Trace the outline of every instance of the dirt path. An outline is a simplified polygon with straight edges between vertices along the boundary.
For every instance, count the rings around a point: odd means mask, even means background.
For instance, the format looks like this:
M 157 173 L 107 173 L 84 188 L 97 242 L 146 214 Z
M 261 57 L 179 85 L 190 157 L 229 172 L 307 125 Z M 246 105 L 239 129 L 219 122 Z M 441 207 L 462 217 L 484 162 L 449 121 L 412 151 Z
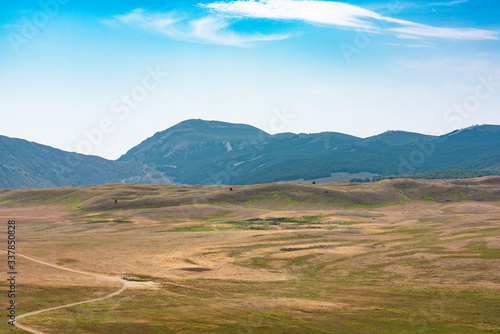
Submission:
M 20 319 L 24 318 L 45 312 L 78 305 L 88 303 L 104 300 L 110 298 L 119 294 L 123 292 L 128 286 L 128 281 L 121 278 L 95 274 L 85 272 L 66 268 L 62 267 L 38 260 L 31 258 L 27 256 L 16 253 L 16 256 L 24 258 L 29 260 L 35 262 L 54 268 L 67 271 L 90 276 L 116 281 L 121 283 L 122 287 L 118 290 L 112 293 L 99 298 L 58 306 L 40 310 L 27 313 L 16 317 L 15 326 L 21 329 L 34 334 L 46 334 L 36 330 L 19 324 Z M 0 250 L 3 254 L 8 252 L 4 250 Z

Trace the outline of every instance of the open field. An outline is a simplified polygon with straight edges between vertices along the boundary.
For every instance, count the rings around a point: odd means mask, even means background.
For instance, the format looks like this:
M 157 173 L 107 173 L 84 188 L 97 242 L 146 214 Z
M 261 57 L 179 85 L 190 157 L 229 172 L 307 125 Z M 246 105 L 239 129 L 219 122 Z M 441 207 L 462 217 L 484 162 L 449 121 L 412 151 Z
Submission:
M 465 180 L 389 180 L 365 184 L 273 184 L 249 186 L 203 186 L 135 185 L 116 184 L 92 187 L 25 190 L 0 190 L 0 218 L 5 237 L 0 249 L 6 249 L 7 219 L 17 220 L 17 252 L 48 263 L 91 273 L 134 279 L 129 289 L 109 299 L 48 312 L 22 319 L 20 323 L 47 333 L 439 333 L 494 333 L 500 331 L 500 176 Z M 116 282 L 65 271 L 18 258 L 18 314 L 104 296 L 120 288 Z M 26 333 L 8 326 L 5 316 L 0 325 L 0 332 Z M 2 279 L 0 293 L 6 297 L 7 282 Z

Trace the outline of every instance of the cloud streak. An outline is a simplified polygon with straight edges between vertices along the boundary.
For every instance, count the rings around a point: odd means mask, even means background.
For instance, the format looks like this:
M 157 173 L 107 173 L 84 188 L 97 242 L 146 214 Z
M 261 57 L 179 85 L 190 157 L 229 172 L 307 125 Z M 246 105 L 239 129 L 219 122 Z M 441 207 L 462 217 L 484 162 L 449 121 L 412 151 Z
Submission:
M 471 0 L 455 0 L 457 1 L 445 2 L 436 2 L 427 4 L 427 6 L 453 6 L 455 5 L 469 2 Z
M 435 38 L 457 40 L 499 40 L 498 32 L 480 29 L 436 27 L 425 25 L 381 15 L 373 11 L 357 6 L 341 2 L 326 1 L 282 0 L 241 1 L 217 2 L 201 5 L 215 13 L 222 14 L 235 18 L 244 18 L 303 21 L 314 24 L 329 25 L 342 28 L 359 29 L 380 33 L 385 32 L 394 34 L 400 38 Z M 454 5 L 459 3 L 466 2 L 466 0 L 459 0 L 446 3 L 438 3 L 442 5 Z M 392 27 L 384 27 L 375 21 L 384 21 L 385 25 L 392 24 Z
M 343 29 L 361 30 L 372 33 L 392 35 L 399 39 L 416 40 L 442 39 L 447 40 L 499 40 L 499 33 L 495 31 L 472 28 L 462 28 L 436 27 L 394 18 L 389 15 L 381 15 L 375 11 L 342 2 L 309 0 L 238 0 L 229 2 L 218 1 L 206 4 L 199 4 L 183 14 L 175 11 L 160 13 L 149 12 L 143 9 L 136 9 L 126 14 L 114 16 L 110 19 L 102 22 L 109 25 L 127 25 L 151 33 L 163 35 L 174 39 L 198 43 L 247 47 L 256 43 L 281 40 L 289 38 L 293 34 L 265 34 L 253 32 L 247 33 L 240 33 L 235 31 L 233 24 L 244 19 L 253 19 L 279 21 L 302 22 L 323 27 L 332 27 Z M 451 6 L 467 2 L 470 0 L 457 0 L 446 2 L 438 2 L 427 4 L 437 6 Z
M 410 38 L 414 37 L 425 38 L 435 38 L 455 40 L 498 40 L 498 33 L 486 30 L 470 28 L 444 28 L 434 27 L 418 24 L 411 24 L 411 25 L 395 28 L 390 28 L 387 30 L 397 33 L 398 38 Z
M 238 18 L 270 19 L 277 20 L 297 20 L 312 23 L 362 29 L 376 30 L 375 26 L 367 20 L 372 19 L 391 21 L 398 21 L 391 18 L 384 17 L 372 11 L 356 6 L 340 2 L 320 1 L 304 1 L 282 0 L 268 0 L 266 1 L 246 1 L 218 2 L 202 5 L 201 6 L 220 14 L 224 14 Z
M 215 15 L 207 15 L 200 18 L 191 18 L 176 12 L 158 13 L 153 13 L 140 9 L 135 9 L 129 13 L 122 15 L 116 15 L 110 20 L 104 20 L 103 23 L 110 25 L 124 24 L 129 26 L 136 27 L 149 32 L 167 36 L 174 39 L 192 42 L 210 44 L 227 45 L 241 47 L 245 47 L 257 42 L 273 41 L 285 39 L 290 36 L 286 34 L 272 34 L 266 35 L 258 33 L 246 34 L 239 34 L 230 30 L 231 23 L 227 18 Z

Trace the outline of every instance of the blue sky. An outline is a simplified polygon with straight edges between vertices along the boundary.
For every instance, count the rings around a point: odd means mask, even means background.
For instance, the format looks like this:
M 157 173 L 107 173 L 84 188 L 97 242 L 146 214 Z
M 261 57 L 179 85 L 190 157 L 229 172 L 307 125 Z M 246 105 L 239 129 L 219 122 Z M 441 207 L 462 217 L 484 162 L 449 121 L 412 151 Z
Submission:
M 251 124 L 269 132 L 306 132 L 336 131 L 364 137 L 395 129 L 432 134 L 444 133 L 475 124 L 500 124 L 500 4 L 495 0 L 421 1 L 348 1 L 344 2 L 284 0 L 252 1 L 110 1 L 47 0 L 1 2 L 0 7 L 0 97 L 1 113 L 0 134 L 34 141 L 63 149 L 115 159 L 146 138 L 185 119 L 198 118 Z

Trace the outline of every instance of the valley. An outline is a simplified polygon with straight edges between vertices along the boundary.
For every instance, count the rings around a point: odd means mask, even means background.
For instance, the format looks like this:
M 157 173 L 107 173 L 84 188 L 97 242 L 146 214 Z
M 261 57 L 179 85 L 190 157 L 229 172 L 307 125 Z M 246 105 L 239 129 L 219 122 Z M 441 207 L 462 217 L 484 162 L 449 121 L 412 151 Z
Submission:
M 329 333 L 490 333 L 500 330 L 500 224 L 500 177 L 486 177 L 466 180 L 387 180 L 365 184 L 342 183 L 314 185 L 298 184 L 269 184 L 244 186 L 206 186 L 109 184 L 101 186 L 19 190 L 0 190 L 0 220 L 17 220 L 17 253 L 55 266 L 97 275 L 90 276 L 45 265 L 18 257 L 18 315 L 49 308 L 91 300 L 95 301 L 41 313 L 19 319 L 21 324 L 44 333 Z M 102 300 L 98 299 L 117 291 L 123 278 L 129 280 L 129 287 L 118 295 Z M 3 332 L 12 329 L 5 320 L 0 326 Z M 7 282 L 1 282 L 0 289 L 7 290 Z M 11 333 L 26 333 L 20 329 L 13 329 Z

